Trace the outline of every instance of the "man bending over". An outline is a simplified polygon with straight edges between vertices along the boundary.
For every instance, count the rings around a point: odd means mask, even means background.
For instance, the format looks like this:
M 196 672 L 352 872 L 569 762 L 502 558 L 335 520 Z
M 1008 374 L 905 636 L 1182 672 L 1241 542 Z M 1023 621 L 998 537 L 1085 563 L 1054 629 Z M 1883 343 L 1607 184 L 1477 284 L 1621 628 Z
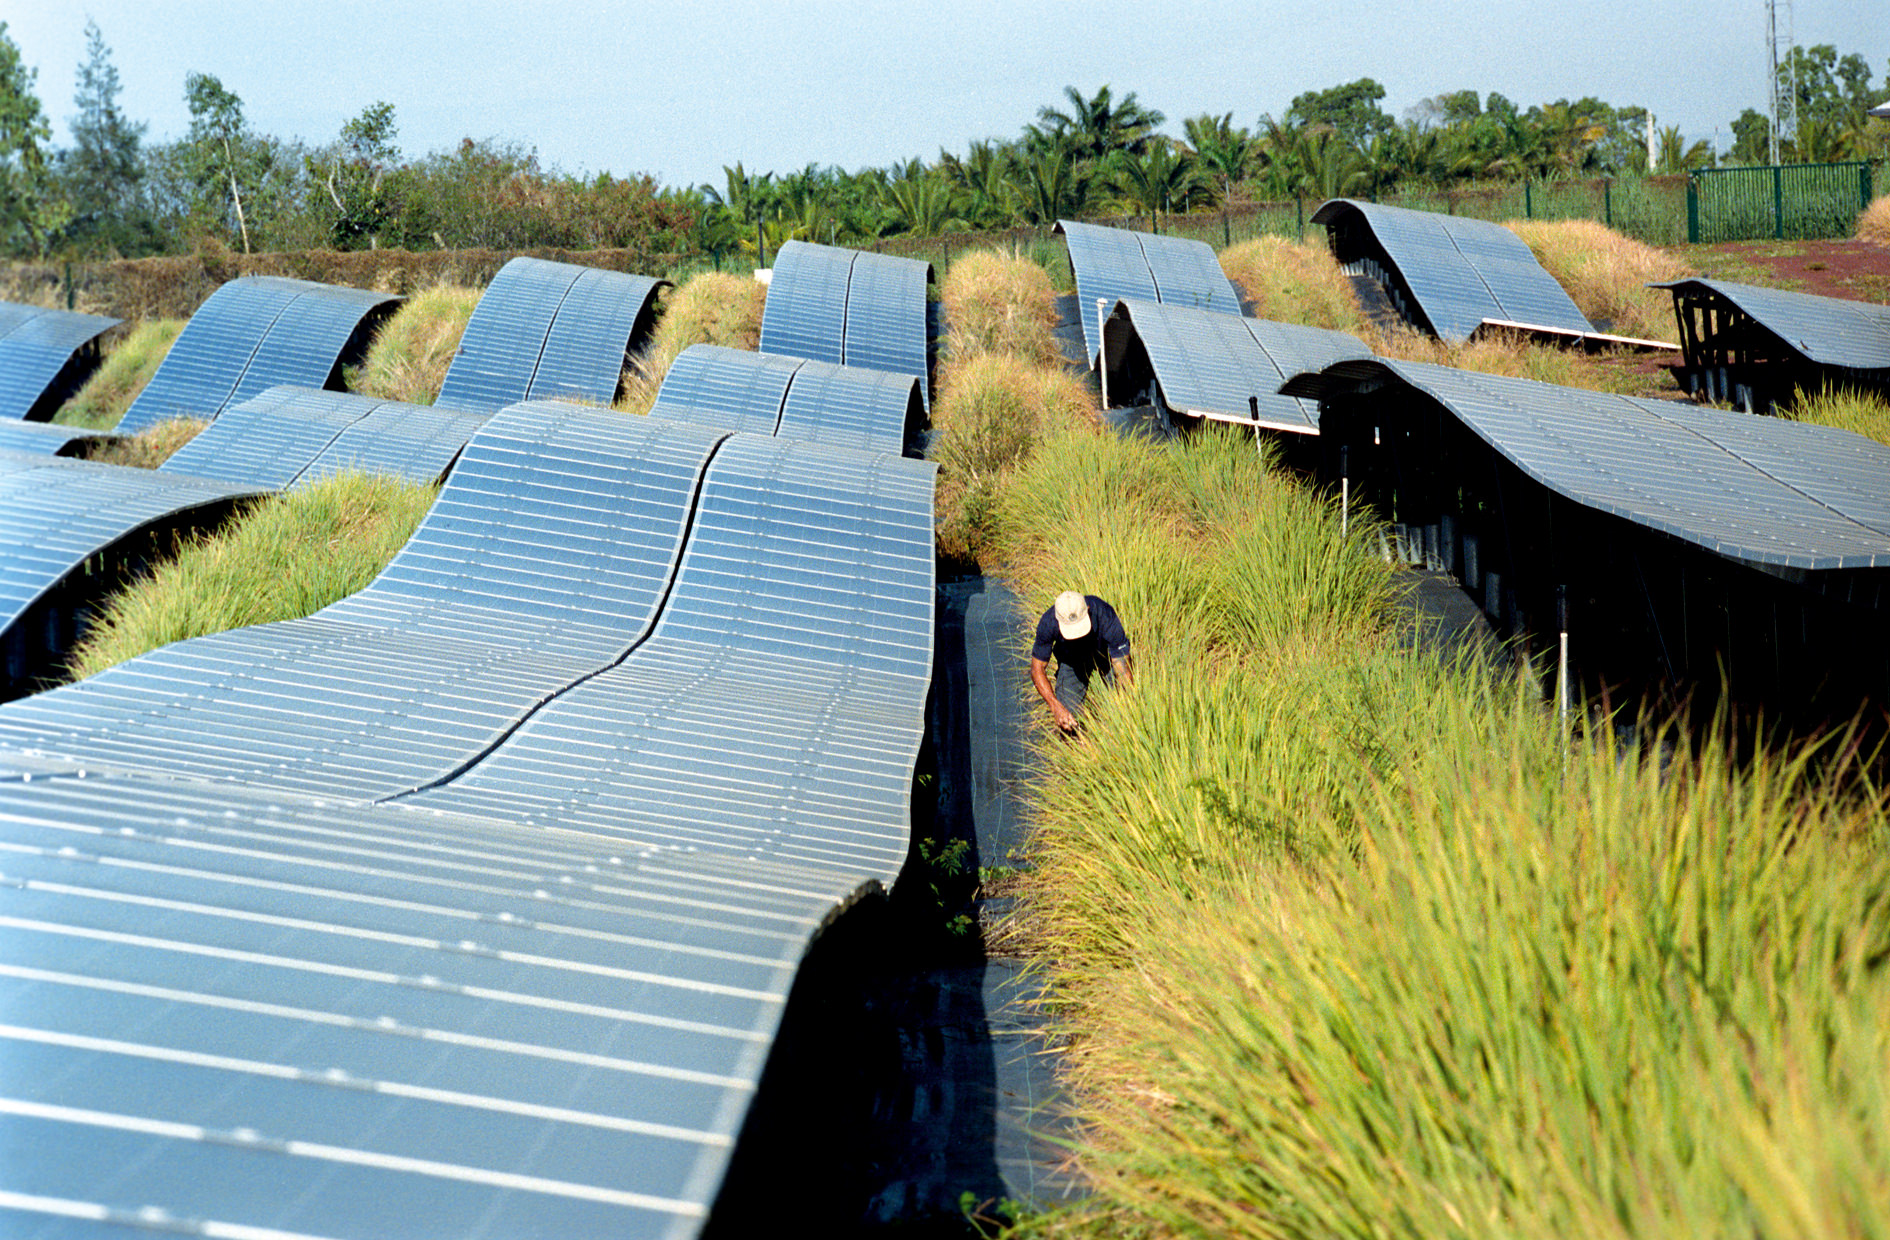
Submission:
M 1078 717 L 1093 679 L 1100 676 L 1104 684 L 1113 684 L 1118 676 L 1125 685 L 1132 682 L 1133 666 L 1130 643 L 1113 606 L 1097 597 L 1066 590 L 1042 616 L 1037 625 L 1030 666 L 1032 682 L 1061 732 L 1074 735 L 1078 727 Z M 1047 663 L 1054 655 L 1057 665 L 1054 688 L 1047 673 Z

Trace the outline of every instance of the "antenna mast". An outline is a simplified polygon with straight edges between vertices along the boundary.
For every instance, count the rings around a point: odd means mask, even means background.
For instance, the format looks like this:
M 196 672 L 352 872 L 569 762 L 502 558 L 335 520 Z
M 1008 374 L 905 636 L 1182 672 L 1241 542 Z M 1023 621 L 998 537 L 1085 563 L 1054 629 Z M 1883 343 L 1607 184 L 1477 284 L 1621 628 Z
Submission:
M 1790 54 L 1796 43 L 1793 36 L 1792 0 L 1766 0 L 1767 36 L 1770 69 L 1771 127 L 1768 150 L 1770 163 L 1779 164 L 1781 134 L 1789 141 L 1795 141 L 1798 132 L 1796 62 Z M 1781 8 L 1784 16 L 1784 28 L 1781 33 L 1779 18 Z M 1786 72 L 1781 78 L 1781 66 Z

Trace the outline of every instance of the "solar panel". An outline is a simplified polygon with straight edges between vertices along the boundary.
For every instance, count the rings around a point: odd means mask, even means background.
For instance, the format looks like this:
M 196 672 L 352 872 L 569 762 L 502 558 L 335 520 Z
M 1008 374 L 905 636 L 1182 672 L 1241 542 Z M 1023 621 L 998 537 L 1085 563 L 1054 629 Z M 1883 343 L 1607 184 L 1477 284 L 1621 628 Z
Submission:
M 1649 285 L 1673 291 L 1674 295 L 1707 293 L 1725 299 L 1795 351 L 1814 363 L 1863 370 L 1890 369 L 1890 306 L 1708 279 L 1688 279 Z
M 1195 240 L 1150 234 L 1135 234 L 1138 238 L 1160 302 L 1237 315 L 1242 314 L 1242 305 L 1237 291 L 1225 274 L 1210 246 Z
M 584 267 L 570 287 L 547 329 L 544 347 L 525 396 L 530 400 L 560 399 L 609 404 L 617 397 L 626 355 L 653 318 L 653 297 L 667 282 L 650 277 Z
M 1339 362 L 1318 379 L 1294 384 L 1299 392 L 1385 391 L 1384 402 L 1408 400 L 1390 378 L 1425 392 L 1529 476 L 1567 498 L 1753 565 L 1812 570 L 1890 567 L 1890 500 L 1880 483 L 1890 472 L 1890 447 L 1835 429 L 1646 399 L 1618 396 L 1404 361 Z
M 920 380 L 909 373 L 895 373 L 856 366 L 839 367 L 808 361 L 797 370 L 787 393 L 777 434 L 782 437 L 817 441 L 831 446 L 900 454 L 924 417 Z
M 719 435 L 696 429 L 541 402 L 509 407 L 476 436 L 416 535 L 369 587 L 307 618 L 214 634 L 161 648 L 91 678 L 0 709 L 0 742 L 85 764 L 359 797 L 389 796 L 443 776 L 481 752 L 547 696 L 611 663 L 643 635 L 666 589 L 700 471 Z
M 1536 261 L 1526 245 L 1508 229 L 1490 222 L 1351 200 L 1332 199 L 1315 211 L 1313 221 L 1327 226 L 1335 246 L 1373 245 L 1412 295 L 1424 323 L 1441 338 L 1461 344 L 1488 318 L 1585 334 L 1595 330 L 1552 277 Z M 1341 240 L 1352 229 L 1363 232 Z
M 116 318 L 0 302 L 0 419 L 46 420 L 98 364 L 95 343 L 98 337 L 122 321 Z
M 699 343 L 685 349 L 672 361 L 649 414 L 729 431 L 743 431 L 771 435 L 777 430 L 788 388 L 796 372 L 807 363 L 802 359 Z
M 443 407 L 489 413 L 526 397 L 551 323 L 570 288 L 585 269 L 577 266 L 520 256 L 507 262 L 489 283 L 468 322 L 435 404 Z
M 49 456 L 64 455 L 72 445 L 85 440 L 116 437 L 112 432 L 103 432 L 50 423 L 0 420 L 0 451 L 40 454 Z
M 224 408 L 280 383 L 321 388 L 329 383 L 365 321 L 380 308 L 400 299 L 393 296 L 281 277 L 253 276 L 226 281 L 193 315 L 147 385 L 128 408 L 117 430 L 133 434 L 168 418 L 184 416 L 214 419 Z
M 472 770 L 413 799 L 416 804 L 612 834 L 629 842 L 860 868 L 890 882 L 908 851 L 910 781 L 930 672 L 933 560 L 931 541 L 932 466 L 924 462 L 744 435 L 728 441 L 705 476 L 698 512 L 669 601 L 651 637 L 621 664 L 549 704 Z
M 280 385 L 231 408 L 159 467 L 162 471 L 291 489 L 349 470 L 392 475 L 427 484 L 438 480 L 464 444 L 486 420 L 484 416 L 351 394 Z
M 1179 305 L 1125 298 L 1104 330 L 1112 340 L 1117 332 L 1132 333 L 1143 345 L 1168 408 L 1191 415 L 1303 433 L 1318 433 L 1317 402 L 1278 394 L 1284 380 L 1343 358 L 1373 356 L 1358 339 L 1342 333 L 1252 319 Z
M 395 1218 L 404 1237 L 694 1235 L 719 1185 L 806 944 L 825 919 L 860 892 L 858 873 L 642 851 L 577 833 L 520 832 L 515 824 L 189 784 L 91 777 L 1 781 L 0 998 L 9 1014 L 0 1042 L 9 1070 L 0 1081 L 0 1229 L 98 1234 L 165 1232 L 379 1239 Z
M 919 379 L 922 405 L 929 409 L 929 343 L 927 325 L 927 289 L 934 276 L 930 263 L 862 251 L 853 262 L 846 303 L 844 363 L 849 366 L 905 374 Z
M 49 667 L 29 666 L 35 652 L 43 658 L 63 654 L 61 643 L 40 641 L 40 607 L 51 605 L 60 590 L 83 573 L 89 562 L 156 526 L 182 526 L 220 518 L 236 500 L 261 493 L 258 488 L 162 474 L 153 471 L 33 454 L 0 453 L 0 646 L 9 652 L 0 671 L 0 684 L 14 688 L 50 671 Z
M 765 301 L 759 341 L 760 351 L 839 364 L 844 364 L 849 281 L 858 251 L 798 241 L 784 242 L 776 256 Z
M 1112 308 L 1121 299 L 1161 300 L 1140 241 L 1134 232 L 1059 219 L 1055 229 L 1065 235 L 1077 288 L 1079 316 L 1092 367 L 1096 364 L 1102 346 L 1100 301 Z

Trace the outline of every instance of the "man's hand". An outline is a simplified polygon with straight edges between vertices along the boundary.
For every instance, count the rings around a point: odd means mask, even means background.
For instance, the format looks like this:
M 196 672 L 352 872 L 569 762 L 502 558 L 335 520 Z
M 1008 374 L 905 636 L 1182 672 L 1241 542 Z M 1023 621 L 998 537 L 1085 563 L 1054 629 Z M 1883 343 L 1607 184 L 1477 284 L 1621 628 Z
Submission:
M 1054 721 L 1059 730 L 1065 734 L 1074 735 L 1077 731 L 1077 721 L 1074 715 L 1059 701 L 1052 699 L 1051 708 Z

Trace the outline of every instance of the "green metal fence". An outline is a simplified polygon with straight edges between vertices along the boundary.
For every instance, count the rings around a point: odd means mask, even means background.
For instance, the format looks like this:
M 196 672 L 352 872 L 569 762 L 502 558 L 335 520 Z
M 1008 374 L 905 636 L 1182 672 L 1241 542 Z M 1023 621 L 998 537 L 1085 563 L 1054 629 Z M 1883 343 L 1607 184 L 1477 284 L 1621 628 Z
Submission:
M 1741 167 L 1698 170 L 1689 174 L 1687 189 L 1687 239 L 1693 243 L 1760 239 L 1811 239 L 1850 236 L 1860 213 L 1869 205 L 1872 195 L 1872 168 L 1866 161 L 1844 163 Z

